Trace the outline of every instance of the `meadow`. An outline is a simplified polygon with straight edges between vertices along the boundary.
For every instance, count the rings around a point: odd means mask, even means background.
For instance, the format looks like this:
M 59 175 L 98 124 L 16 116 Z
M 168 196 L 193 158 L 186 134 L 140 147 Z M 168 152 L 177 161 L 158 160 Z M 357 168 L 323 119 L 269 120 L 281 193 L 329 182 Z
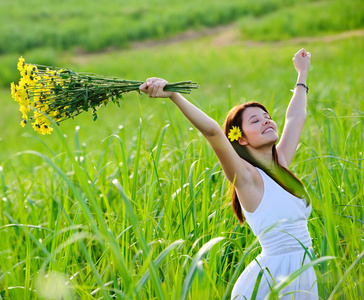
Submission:
M 0 46 L 0 54 L 9 53 L 43 47 L 49 47 L 61 50 L 69 50 L 73 48 L 89 52 L 98 51 L 111 47 L 127 47 L 132 41 L 150 38 L 164 38 L 189 29 L 196 29 L 206 26 L 210 27 L 230 23 L 245 16 L 250 16 L 254 17 L 266 15 L 281 8 L 314 2 L 314 0 L 299 1 L 295 0 L 261 0 L 253 4 L 247 0 L 232 0 L 225 2 L 214 0 L 197 0 L 192 1 L 174 0 L 172 4 L 164 0 L 134 0 L 132 4 L 124 0 L 114 0 L 95 3 L 85 0 L 72 1 L 68 0 L 45 4 L 40 0 L 35 0 L 31 2 L 24 0 L 0 1 L 0 38 L 3 42 Z
M 0 91 L 2 114 L 0 125 L 0 211 L 0 299 L 201 299 L 229 299 L 232 286 L 243 269 L 261 250 L 248 225 L 240 226 L 231 209 L 227 182 L 216 157 L 204 139 L 167 99 L 151 99 L 131 92 L 120 101 L 120 108 L 113 104 L 101 108 L 96 122 L 89 112 L 63 123 L 49 136 L 38 135 L 30 126 L 20 128 L 21 114 L 7 87 Z M 309 76 L 308 115 L 297 153 L 290 169 L 303 181 L 312 199 L 313 207 L 308 226 L 312 239 L 320 298 L 325 299 L 364 299 L 363 249 L 364 199 L 363 144 L 364 92 L 363 64 L 364 36 L 349 37 L 329 42 L 314 40 L 302 44 L 289 39 L 276 43 L 273 38 L 268 42 L 250 43 L 243 40 L 239 22 L 232 32 L 242 38 L 235 43 L 223 42 L 225 34 L 147 48 L 118 50 L 89 54 L 43 48 L 2 54 L 2 86 L 17 75 L 16 67 L 17 57 L 21 53 L 28 62 L 48 62 L 76 70 L 138 80 L 153 76 L 163 77 L 172 82 L 192 79 L 202 86 L 186 98 L 222 124 L 227 112 L 233 105 L 253 99 L 262 102 L 270 111 L 282 131 L 286 107 L 292 94 L 290 90 L 295 84 L 296 74 L 291 61 L 293 54 L 303 46 L 312 53 L 312 66 Z M 272 300 L 281 286 L 272 291 Z M 266 18 L 262 17 L 262 29 Z

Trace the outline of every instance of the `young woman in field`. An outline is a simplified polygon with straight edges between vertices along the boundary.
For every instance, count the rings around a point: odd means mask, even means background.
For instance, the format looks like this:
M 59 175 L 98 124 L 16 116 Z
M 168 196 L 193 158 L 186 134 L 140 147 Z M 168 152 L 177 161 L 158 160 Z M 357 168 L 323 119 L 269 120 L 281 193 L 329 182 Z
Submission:
M 165 79 L 149 78 L 139 89 L 150 97 L 159 98 L 169 97 L 179 108 L 186 117 L 207 139 L 217 156 L 224 172 L 233 187 L 232 206 L 240 222 L 246 220 L 262 246 L 262 253 L 248 265 L 235 284 L 231 295 L 231 299 L 250 299 L 260 271 L 265 268 L 260 282 L 256 299 L 263 299 L 270 291 L 270 286 L 278 284 L 293 272 L 309 261 L 307 249 L 311 249 L 311 240 L 307 227 L 307 220 L 311 211 L 310 200 L 303 185 L 288 169 L 295 153 L 306 117 L 307 91 L 306 80 L 310 64 L 310 53 L 302 49 L 294 55 L 293 61 L 298 77 L 292 98 L 287 109 L 283 133 L 278 143 L 279 138 L 276 125 L 263 105 L 255 102 L 250 102 L 236 106 L 228 114 L 222 131 L 219 124 L 189 102 L 178 93 L 164 91 Z M 279 299 L 318 299 L 315 271 L 310 267 L 281 291 L 279 295 L 288 294 Z

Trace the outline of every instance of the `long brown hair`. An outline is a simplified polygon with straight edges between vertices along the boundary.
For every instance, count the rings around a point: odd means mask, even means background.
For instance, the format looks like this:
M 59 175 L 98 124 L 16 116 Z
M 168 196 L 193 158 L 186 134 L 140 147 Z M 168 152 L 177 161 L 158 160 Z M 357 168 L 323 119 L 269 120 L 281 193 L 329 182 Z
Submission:
M 295 196 L 306 200 L 306 205 L 310 204 L 310 198 L 301 181 L 290 171 L 279 163 L 278 156 L 275 143 L 272 147 L 272 158 L 275 166 L 271 169 L 264 166 L 252 156 L 246 146 L 240 145 L 238 141 L 233 141 L 231 144 L 239 156 L 254 166 L 262 170 L 283 188 L 288 192 Z M 241 130 L 244 137 L 244 133 L 242 127 L 242 116 L 245 109 L 249 107 L 256 107 L 260 108 L 265 112 L 269 114 L 267 110 L 262 104 L 255 102 L 249 102 L 236 106 L 229 111 L 224 123 L 224 132 L 227 137 L 233 126 L 237 126 Z M 232 183 L 230 186 L 232 193 L 232 204 L 233 210 L 241 223 L 244 223 L 244 217 L 236 191 Z

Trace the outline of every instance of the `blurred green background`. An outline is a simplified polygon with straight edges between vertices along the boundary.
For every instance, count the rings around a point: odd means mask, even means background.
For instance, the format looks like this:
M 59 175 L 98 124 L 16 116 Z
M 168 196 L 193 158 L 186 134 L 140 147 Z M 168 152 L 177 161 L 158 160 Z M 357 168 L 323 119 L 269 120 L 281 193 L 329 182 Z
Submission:
M 35 299 L 42 296 L 34 291 L 36 276 L 43 265 L 37 259 L 47 260 L 44 249 L 56 254 L 44 270 L 59 272 L 54 276 L 61 282 L 79 272 L 83 277 L 72 282 L 79 298 L 102 297 L 96 270 L 90 269 L 77 241 L 70 241 L 70 247 L 53 252 L 73 235 L 61 231 L 63 226 L 78 225 L 96 235 L 87 216 L 75 208 L 79 205 L 67 182 L 44 161 L 47 156 L 83 192 L 85 188 L 74 169 L 72 155 L 86 159 L 81 166 L 91 181 L 95 171 L 105 166 L 105 171 L 91 188 L 105 216 L 96 222 L 108 224 L 116 237 L 131 225 L 119 206 L 120 195 L 109 182 L 114 179 L 135 184 L 135 191 L 126 189 L 126 194 L 135 196 L 136 214 L 139 219 L 155 259 L 168 245 L 182 238 L 190 248 L 180 248 L 160 267 L 161 289 L 167 299 L 176 299 L 185 293 L 189 299 L 229 297 L 229 282 L 241 255 L 239 251 L 252 242 L 253 237 L 247 225 L 240 227 L 231 210 L 220 170 L 204 189 L 211 190 L 210 194 L 196 193 L 197 211 L 186 210 L 186 219 L 180 219 L 184 207 L 191 209 L 192 181 L 196 182 L 195 191 L 202 186 L 206 170 L 214 170 L 217 160 L 200 135 L 168 100 L 152 99 L 132 93 L 125 96 L 120 108 L 113 104 L 98 109 L 99 119 L 93 122 L 91 112 L 63 122 L 59 128 L 72 154 L 68 155 L 58 134 L 43 136 L 34 132 L 31 126 L 20 128 L 21 115 L 18 105 L 10 96 L 10 83 L 20 80 L 16 66 L 19 56 L 23 56 L 27 62 L 68 68 L 78 72 L 90 72 L 134 80 L 143 80 L 152 76 L 162 77 L 171 82 L 189 80 L 198 81 L 201 87 L 186 98 L 222 124 L 227 112 L 233 105 L 253 99 L 262 103 L 268 108 L 282 131 L 285 111 L 297 76 L 290 58 L 302 47 L 313 54 L 309 77 L 308 116 L 299 147 L 291 168 L 304 182 L 313 198 L 313 212 L 308 224 L 317 256 L 333 255 L 338 257 L 337 262 L 320 265 L 323 282 L 320 286 L 320 296 L 326 300 L 333 291 L 333 299 L 360 299 L 363 295 L 363 271 L 357 260 L 363 249 L 363 185 L 364 49 L 364 1 L 280 0 L 233 0 L 227 1 L 205 0 L 94 1 L 80 0 L 31 1 L 21 0 L 0 0 L 0 101 L 2 114 L 0 120 L 0 226 L 3 242 L 0 246 L 0 299 Z M 110 296 L 115 290 L 123 290 L 118 269 L 108 268 L 115 258 L 102 252 L 109 240 L 102 233 L 99 241 L 91 239 L 87 245 L 91 258 L 98 266 L 103 282 L 108 282 Z M 123 255 L 134 277 L 133 289 L 151 261 L 142 257 L 138 237 L 131 233 L 119 243 L 127 250 Z M 194 258 L 203 243 L 216 236 L 223 236 L 236 242 L 224 244 L 199 265 L 198 278 L 187 288 L 184 280 L 191 264 L 185 257 Z M 151 279 L 136 297 L 147 299 L 158 298 L 156 288 Z M 120 148 L 105 141 L 112 134 L 118 134 L 124 144 L 128 160 L 122 162 Z M 14 223 L 40 225 L 55 234 L 39 230 L 22 231 L 8 226 Z M 152 164 L 161 135 L 164 139 L 161 162 Z M 44 158 L 23 154 L 27 150 L 39 152 Z M 148 186 L 158 176 L 159 189 Z M 252 259 L 260 251 L 254 248 L 247 260 Z M 138 137 L 140 120 L 143 124 L 143 137 Z M 179 199 L 178 193 L 185 188 L 186 199 Z M 163 136 L 166 124 L 171 125 Z M 215 265 L 222 261 L 223 267 Z

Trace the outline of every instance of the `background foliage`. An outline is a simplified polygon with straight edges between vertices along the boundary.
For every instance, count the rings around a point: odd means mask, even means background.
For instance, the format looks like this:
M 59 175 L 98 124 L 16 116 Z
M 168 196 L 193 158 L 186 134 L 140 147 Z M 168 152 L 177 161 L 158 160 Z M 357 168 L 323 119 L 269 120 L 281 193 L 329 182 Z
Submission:
M 90 113 L 64 123 L 50 136 L 37 135 L 30 126 L 23 129 L 19 126 L 21 116 L 16 103 L 11 100 L 9 83 L 18 80 L 17 59 L 22 54 L 28 62 L 67 67 L 76 70 L 139 80 L 152 76 L 164 77 L 171 82 L 190 79 L 202 84 L 188 99 L 222 124 L 227 111 L 236 104 L 253 99 L 266 104 L 282 131 L 285 111 L 296 76 L 290 57 L 303 46 L 312 53 L 312 65 L 309 77 L 309 113 L 297 154 L 291 169 L 305 183 L 313 200 L 313 211 L 308 223 L 316 257 L 335 256 L 335 260 L 322 262 L 316 265 L 321 299 L 358 299 L 363 298 L 363 141 L 363 58 L 364 46 L 362 1 L 231 1 L 122 1 L 53 1 L 0 1 L 0 98 L 2 109 L 0 125 L 0 232 L 0 298 L 10 299 L 65 298 L 171 299 L 228 298 L 238 274 L 261 251 L 246 223 L 240 227 L 230 208 L 226 182 L 214 154 L 202 137 L 168 100 L 151 99 L 134 94 L 127 95 L 119 108 L 111 105 L 100 110 L 98 121 L 94 122 Z M 174 42 L 163 40 L 187 30 L 192 34 L 223 24 L 215 34 L 187 40 L 178 35 Z M 132 41 L 157 38 L 158 43 L 149 42 L 136 47 Z

